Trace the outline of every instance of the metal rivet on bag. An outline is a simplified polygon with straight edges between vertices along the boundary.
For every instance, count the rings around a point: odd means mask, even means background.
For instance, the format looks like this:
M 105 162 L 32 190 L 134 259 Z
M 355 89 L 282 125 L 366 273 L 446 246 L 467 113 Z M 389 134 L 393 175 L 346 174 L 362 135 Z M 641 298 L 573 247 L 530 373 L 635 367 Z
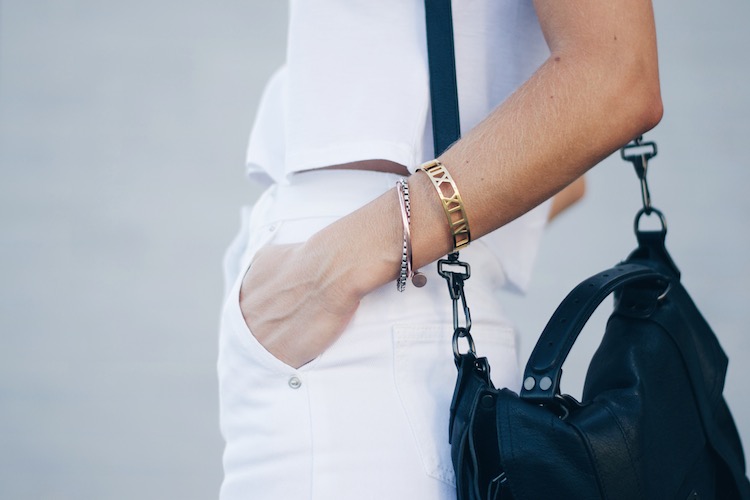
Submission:
M 545 391 L 549 389 L 552 385 L 552 380 L 548 377 L 544 376 L 540 381 L 539 385 L 541 390 Z
M 489 394 L 485 394 L 481 399 L 481 403 L 483 407 L 487 408 L 491 408 L 494 404 L 494 398 Z
M 292 376 L 289 380 L 288 382 L 289 386 L 293 389 L 297 389 L 301 387 L 302 383 L 300 379 L 296 376 Z
M 524 381 L 523 385 L 525 390 L 529 391 L 533 389 L 535 387 L 536 383 L 535 379 L 533 377 L 529 376 Z

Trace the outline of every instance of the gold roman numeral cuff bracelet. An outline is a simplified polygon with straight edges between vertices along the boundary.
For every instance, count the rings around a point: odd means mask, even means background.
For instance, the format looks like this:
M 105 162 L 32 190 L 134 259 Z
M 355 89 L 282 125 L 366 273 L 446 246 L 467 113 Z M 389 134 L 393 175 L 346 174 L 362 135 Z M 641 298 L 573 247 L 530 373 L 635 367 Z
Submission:
M 457 187 L 450 174 L 442 163 L 437 160 L 433 160 L 422 164 L 418 170 L 424 171 L 428 176 L 432 182 L 439 196 L 451 230 L 453 241 L 454 252 L 458 251 L 469 245 L 471 239 L 470 235 L 469 224 L 463 201 Z

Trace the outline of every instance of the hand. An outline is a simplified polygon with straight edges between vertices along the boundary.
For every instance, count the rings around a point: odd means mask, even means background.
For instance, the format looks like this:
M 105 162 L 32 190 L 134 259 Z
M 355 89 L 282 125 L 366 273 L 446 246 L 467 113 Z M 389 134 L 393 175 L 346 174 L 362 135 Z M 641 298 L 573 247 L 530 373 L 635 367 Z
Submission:
M 321 249 L 317 239 L 313 238 L 305 244 L 277 245 L 262 248 L 256 255 L 249 270 L 243 279 L 240 292 L 240 307 L 247 326 L 261 345 L 279 360 L 295 368 L 302 366 L 317 357 L 341 335 L 357 308 L 361 297 L 354 291 L 345 286 L 346 281 L 331 255 Z

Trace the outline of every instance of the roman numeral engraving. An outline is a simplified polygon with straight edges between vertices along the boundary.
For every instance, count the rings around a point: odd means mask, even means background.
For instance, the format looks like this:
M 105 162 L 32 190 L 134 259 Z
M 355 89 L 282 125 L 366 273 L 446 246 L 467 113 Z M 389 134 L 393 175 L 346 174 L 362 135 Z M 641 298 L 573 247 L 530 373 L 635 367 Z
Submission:
M 434 161 L 423 166 L 422 168 L 428 175 L 440 196 L 444 210 L 448 219 L 454 243 L 454 249 L 458 250 L 468 245 L 470 241 L 470 235 L 469 226 L 462 200 L 457 188 L 449 173 L 441 163 Z

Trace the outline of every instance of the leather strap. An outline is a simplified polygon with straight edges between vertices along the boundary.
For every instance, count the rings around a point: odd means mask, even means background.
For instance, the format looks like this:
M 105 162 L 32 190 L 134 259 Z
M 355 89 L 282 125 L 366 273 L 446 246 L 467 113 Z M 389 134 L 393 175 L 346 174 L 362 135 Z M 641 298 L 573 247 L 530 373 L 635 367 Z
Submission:
M 649 281 L 664 290 L 668 285 L 670 278 L 644 265 L 632 264 L 621 264 L 591 277 L 580 284 L 569 293 L 553 314 L 542 333 L 529 359 L 524 374 L 524 382 L 520 394 L 521 398 L 542 402 L 551 401 L 560 393 L 559 388 L 562 366 L 578 336 L 590 317 L 604 299 L 615 290 L 629 283 Z
M 425 8 L 431 102 L 433 135 L 435 157 L 439 156 L 452 144 L 460 138 L 460 125 L 456 76 L 454 43 L 451 4 L 451 0 L 425 0 Z

